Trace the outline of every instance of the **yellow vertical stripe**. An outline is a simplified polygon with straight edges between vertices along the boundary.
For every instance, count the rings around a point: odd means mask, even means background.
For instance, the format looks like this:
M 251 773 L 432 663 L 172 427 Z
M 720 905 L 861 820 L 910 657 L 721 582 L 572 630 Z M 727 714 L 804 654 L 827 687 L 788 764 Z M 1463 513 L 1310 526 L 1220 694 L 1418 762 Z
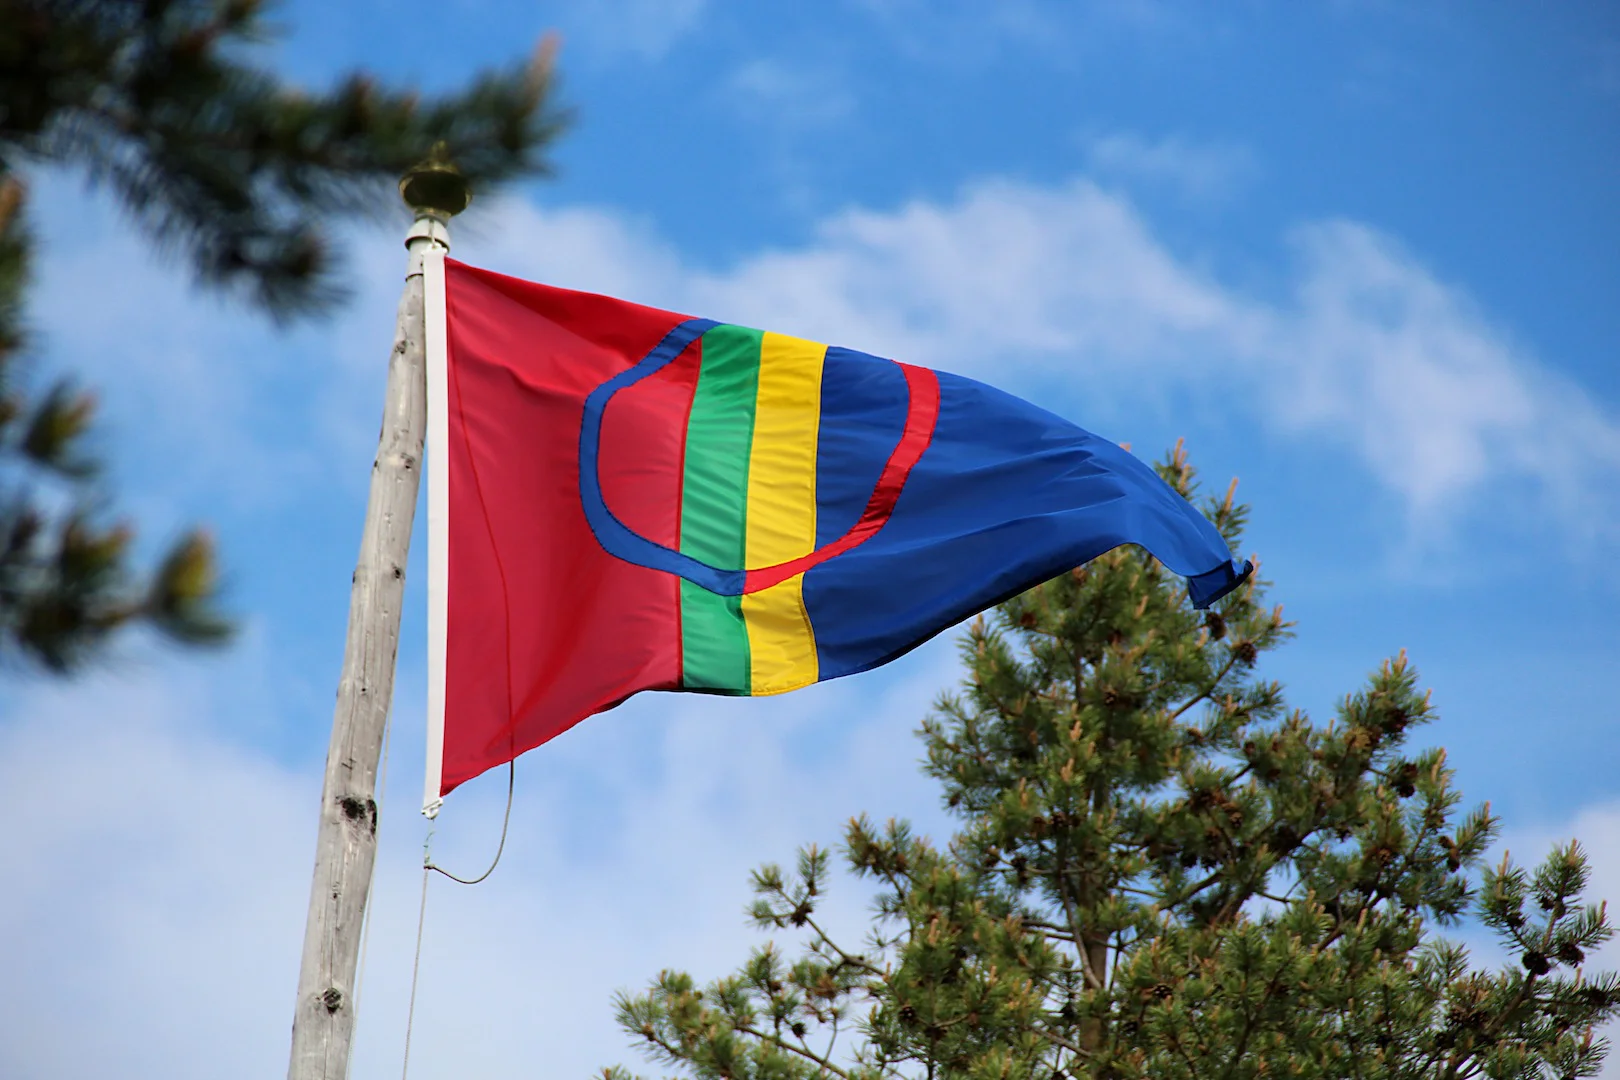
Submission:
M 807 555 L 814 550 L 816 537 L 816 459 L 820 412 L 820 390 L 826 346 L 766 331 L 762 338 L 755 420 L 749 467 L 746 527 L 746 566 L 757 569 Z M 813 683 L 819 676 L 814 634 L 802 599 L 803 574 L 741 599 L 751 657 L 751 688 L 754 695 L 778 693 Z

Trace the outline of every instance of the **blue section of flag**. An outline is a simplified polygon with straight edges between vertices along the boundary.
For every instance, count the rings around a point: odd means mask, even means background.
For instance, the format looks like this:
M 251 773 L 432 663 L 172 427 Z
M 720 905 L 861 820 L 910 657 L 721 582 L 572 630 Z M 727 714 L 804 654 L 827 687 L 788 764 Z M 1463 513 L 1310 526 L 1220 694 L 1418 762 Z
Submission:
M 907 384 L 901 368 L 892 361 L 842 347 L 828 347 L 823 364 L 817 455 L 816 544 L 818 548 L 837 540 L 855 526 L 866 507 L 885 465 L 900 439 L 907 415 Z
M 956 622 L 1124 543 L 1139 544 L 1188 582 L 1194 604 L 1204 608 L 1237 586 L 1253 567 L 1239 567 L 1213 524 L 1129 452 L 1025 401 L 965 378 L 939 373 L 940 413 L 931 444 L 913 469 L 888 522 L 871 540 L 806 572 L 803 595 L 818 647 L 822 680 L 870 669 L 903 654 Z M 893 406 L 868 401 L 858 408 L 874 422 L 842 425 L 838 451 L 882 462 L 895 445 L 905 407 L 905 384 L 898 379 L 883 383 L 864 381 L 859 394 L 892 396 Z M 824 386 L 824 418 L 829 394 L 839 390 L 829 377 Z

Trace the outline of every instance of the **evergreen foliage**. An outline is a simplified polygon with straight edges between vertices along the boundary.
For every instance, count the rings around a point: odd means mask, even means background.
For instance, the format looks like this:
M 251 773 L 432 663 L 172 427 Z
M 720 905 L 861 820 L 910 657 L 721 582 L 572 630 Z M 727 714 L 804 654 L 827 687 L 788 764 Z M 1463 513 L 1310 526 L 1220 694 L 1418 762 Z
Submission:
M 34 238 L 26 222 L 26 181 L 75 171 L 112 194 L 155 249 L 188 265 L 198 284 L 239 296 L 278 322 L 327 310 L 343 295 L 329 236 L 337 222 L 397 211 L 394 185 L 406 169 L 432 155 L 452 160 L 475 189 L 549 169 L 544 154 L 566 120 L 552 104 L 552 49 L 545 43 L 531 61 L 507 71 L 484 73 L 458 92 L 429 97 L 352 73 L 327 92 L 310 93 L 252 65 L 252 47 L 270 36 L 262 0 L 0 0 L 0 652 L 64 672 L 92 657 L 111 631 L 135 621 L 185 643 L 217 642 L 230 627 L 217 610 L 217 572 L 211 545 L 202 531 L 188 532 L 144 575 L 132 568 L 130 526 L 106 521 L 107 496 L 92 452 L 94 399 L 66 382 L 47 384 L 22 372 L 30 344 L 23 320 Z
M 1018 596 L 972 624 L 962 645 L 967 681 L 922 723 L 925 765 L 962 828 L 942 849 L 897 821 L 851 820 L 841 850 L 850 869 L 879 888 L 871 938 L 858 947 L 835 941 L 816 917 L 832 872 L 827 851 L 805 848 L 792 874 L 770 865 L 754 873 L 754 924 L 805 939 L 796 954 L 767 943 L 734 974 L 701 988 L 687 973 L 663 971 L 645 993 L 618 997 L 618 1022 L 655 1062 L 702 1080 L 919 1077 L 988 1080 L 1283 1078 L 1558 1078 L 1596 1075 L 1604 1048 L 1594 1029 L 1620 1010 L 1620 978 L 1584 969 L 1585 954 L 1612 935 L 1603 909 L 1581 903 L 1587 864 L 1576 843 L 1554 851 L 1537 871 L 1479 865 L 1498 825 L 1486 807 L 1464 813 L 1442 750 L 1414 747 L 1412 737 L 1435 713 L 1404 653 L 1386 663 L 1322 725 L 1286 705 L 1282 687 L 1255 674 L 1258 659 L 1292 631 L 1256 579 L 1204 614 L 1190 609 L 1181 582 L 1137 549 L 1120 549 Z M 1471 967 L 1465 950 L 1440 935 L 1473 911 L 1513 959 L 1502 971 Z M 1247 512 L 1229 491 L 1205 509 L 1236 551 Z M 1195 476 L 1179 446 L 1160 474 L 1191 498 Z

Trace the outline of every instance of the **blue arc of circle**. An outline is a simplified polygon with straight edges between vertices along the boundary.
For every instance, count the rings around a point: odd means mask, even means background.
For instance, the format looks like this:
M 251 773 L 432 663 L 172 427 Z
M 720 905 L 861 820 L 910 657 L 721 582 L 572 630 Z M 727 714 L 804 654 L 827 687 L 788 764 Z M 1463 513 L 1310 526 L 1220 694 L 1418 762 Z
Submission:
M 606 405 L 613 395 L 657 373 L 678 358 L 693 341 L 720 323 L 711 319 L 689 319 L 675 326 L 640 362 L 600 384 L 585 399 L 579 446 L 579 491 L 586 520 L 600 545 L 611 554 L 627 562 L 676 575 L 720 596 L 740 596 L 745 592 L 746 570 L 722 570 L 648 539 L 626 526 L 607 507 L 602 492 L 598 465 L 602 422 Z

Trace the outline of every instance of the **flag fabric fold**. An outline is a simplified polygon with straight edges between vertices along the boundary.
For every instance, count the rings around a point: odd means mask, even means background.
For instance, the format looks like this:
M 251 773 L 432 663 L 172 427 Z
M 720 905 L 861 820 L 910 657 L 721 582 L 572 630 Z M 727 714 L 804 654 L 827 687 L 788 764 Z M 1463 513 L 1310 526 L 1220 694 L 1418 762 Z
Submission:
M 457 785 L 645 689 L 741 695 L 773 694 L 880 666 L 975 612 L 1122 544 L 1139 544 L 1187 582 L 1195 606 L 1208 607 L 1246 577 L 1213 525 L 1129 452 L 1041 408 L 975 381 L 842 348 L 519 280 L 445 259 L 428 267 L 429 344 L 430 476 L 430 805 Z

